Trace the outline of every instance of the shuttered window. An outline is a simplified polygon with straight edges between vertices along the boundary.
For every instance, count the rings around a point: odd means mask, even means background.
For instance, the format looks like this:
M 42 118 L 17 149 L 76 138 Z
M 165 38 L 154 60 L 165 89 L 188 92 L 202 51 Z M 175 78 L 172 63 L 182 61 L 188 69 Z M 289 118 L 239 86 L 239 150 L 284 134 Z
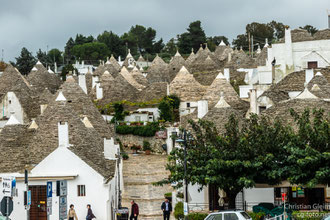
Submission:
M 79 197 L 86 196 L 86 192 L 85 185 L 79 185 L 77 186 L 78 194 Z

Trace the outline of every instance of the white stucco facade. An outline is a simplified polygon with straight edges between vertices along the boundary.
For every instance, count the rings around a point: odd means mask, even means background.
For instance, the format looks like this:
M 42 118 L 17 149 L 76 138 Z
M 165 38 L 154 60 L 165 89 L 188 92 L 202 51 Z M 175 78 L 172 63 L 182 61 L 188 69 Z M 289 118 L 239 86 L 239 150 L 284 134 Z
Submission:
M 46 185 L 47 181 L 52 181 L 53 183 L 52 215 L 50 216 L 49 220 L 59 220 L 59 197 L 56 196 L 56 180 L 61 180 L 66 179 L 68 189 L 67 201 L 68 209 L 70 204 L 74 204 L 78 219 L 85 219 L 87 211 L 86 206 L 87 204 L 91 204 L 93 212 L 98 219 L 113 220 L 113 214 L 110 210 L 114 210 L 117 203 L 116 191 L 116 182 L 117 178 L 115 176 L 109 183 L 105 183 L 104 178 L 87 164 L 67 148 L 65 147 L 59 147 L 34 168 L 29 175 L 29 185 Z M 22 220 L 26 219 L 26 211 L 23 204 L 24 199 L 23 196 L 25 189 L 25 185 L 23 180 L 17 182 L 18 196 L 13 198 L 14 204 L 14 210 L 10 217 L 13 219 L 18 219 Z M 86 196 L 78 196 L 77 191 L 78 185 L 85 185 L 86 192 Z M 7 174 L 0 174 L 2 176 L 16 176 L 16 180 L 24 174 Z M 0 197 L 2 198 L 2 192 L 0 192 Z
M 0 111 L 0 118 L 7 117 L 5 118 L 9 118 L 12 113 L 18 121 L 23 124 L 24 123 L 25 115 L 23 108 L 19 100 L 15 94 L 14 92 L 8 92 L 2 99 L 0 103 L 1 108 Z

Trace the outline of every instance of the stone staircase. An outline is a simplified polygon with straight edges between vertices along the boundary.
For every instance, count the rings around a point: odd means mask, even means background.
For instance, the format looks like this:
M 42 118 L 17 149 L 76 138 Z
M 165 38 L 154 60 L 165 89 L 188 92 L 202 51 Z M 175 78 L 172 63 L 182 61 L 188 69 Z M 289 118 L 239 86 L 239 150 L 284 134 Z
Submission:
M 136 155 L 130 154 L 128 160 L 124 160 L 123 167 L 124 189 L 122 196 L 122 206 L 131 208 L 130 201 L 133 200 L 139 205 L 140 214 L 138 219 L 147 220 L 159 220 L 163 219 L 162 212 L 160 208 L 161 204 L 164 200 L 164 194 L 172 191 L 172 187 L 168 185 L 161 187 L 152 185 L 153 182 L 156 182 L 165 178 L 168 177 L 169 173 L 165 168 L 167 161 L 167 155 L 148 155 L 140 154 Z

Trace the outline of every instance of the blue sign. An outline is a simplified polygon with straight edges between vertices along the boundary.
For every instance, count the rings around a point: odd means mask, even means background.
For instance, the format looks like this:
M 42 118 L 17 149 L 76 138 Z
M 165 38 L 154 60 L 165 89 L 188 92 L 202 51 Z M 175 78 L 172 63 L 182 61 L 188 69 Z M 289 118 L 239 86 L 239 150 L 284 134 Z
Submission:
M 47 182 L 47 198 L 51 198 L 52 196 L 52 182 Z
M 31 190 L 27 191 L 27 204 L 28 206 L 31 205 Z

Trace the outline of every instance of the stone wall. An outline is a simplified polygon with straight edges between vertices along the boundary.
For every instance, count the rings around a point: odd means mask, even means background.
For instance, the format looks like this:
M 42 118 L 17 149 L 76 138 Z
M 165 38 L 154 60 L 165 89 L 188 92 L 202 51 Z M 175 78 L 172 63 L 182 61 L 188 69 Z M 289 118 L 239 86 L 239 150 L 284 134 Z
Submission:
M 162 145 L 165 144 L 166 144 L 166 139 L 157 139 L 154 137 L 144 137 L 133 135 L 126 135 L 116 134 L 116 138 L 119 138 L 123 145 L 126 146 L 130 144 L 133 144 L 140 145 L 142 150 L 144 140 L 148 141 L 151 145 L 151 146 L 153 153 L 160 154 L 165 154 L 166 152 L 162 149 Z M 130 149 L 126 148 L 123 150 L 130 151 Z

